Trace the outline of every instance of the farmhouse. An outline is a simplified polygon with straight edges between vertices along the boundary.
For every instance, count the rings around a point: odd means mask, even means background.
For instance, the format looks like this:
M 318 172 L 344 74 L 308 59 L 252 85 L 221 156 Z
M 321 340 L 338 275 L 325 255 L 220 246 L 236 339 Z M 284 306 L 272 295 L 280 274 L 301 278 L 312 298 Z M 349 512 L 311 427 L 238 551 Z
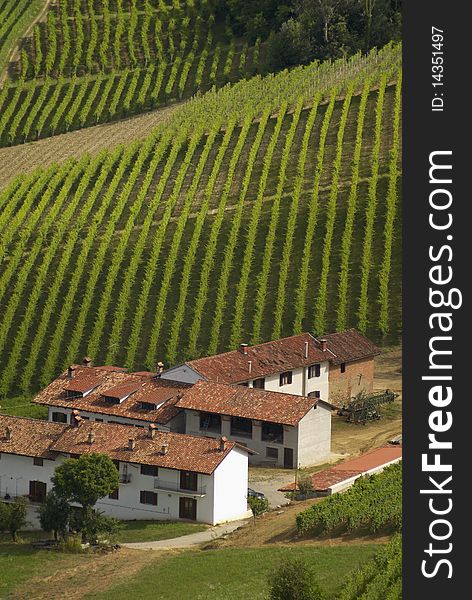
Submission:
M 223 435 L 256 451 L 249 459 L 255 464 L 267 464 L 288 468 L 304 467 L 318 462 L 330 454 L 331 430 L 331 407 L 316 397 L 304 397 L 248 387 L 210 382 L 200 380 L 193 387 L 186 391 L 175 406 L 185 409 L 186 433 L 217 437 Z
M 251 451 L 225 438 L 214 439 L 158 431 L 152 424 L 147 429 L 79 420 L 75 426 L 24 418 L 0 415 L 0 496 L 6 500 L 19 496 L 27 496 L 32 506 L 43 501 L 52 486 L 51 480 L 56 466 L 64 459 L 92 452 L 104 453 L 113 460 L 120 474 L 120 487 L 107 498 L 101 499 L 96 506 L 107 514 L 122 519 L 187 519 L 213 524 L 234 520 L 247 516 L 248 455 Z
M 144 427 L 151 423 L 157 424 L 158 429 L 183 433 L 185 429 L 183 412 L 175 406 L 183 391 L 191 386 L 181 382 L 175 382 L 157 377 L 155 373 L 148 372 L 128 373 L 125 368 L 107 366 L 91 367 L 89 360 L 84 360 L 84 364 L 71 366 L 35 397 L 34 402 L 48 406 L 48 419 L 54 422 L 71 423 L 73 411 L 80 411 L 80 417 L 85 420 L 90 419 L 101 422 L 116 423 Z
M 329 334 L 319 338 L 307 333 L 252 346 L 241 344 L 239 349 L 217 355 L 189 361 L 163 372 L 160 378 L 192 384 L 200 380 L 240 385 L 301 396 L 313 396 L 338 405 L 360 392 L 370 393 L 373 389 L 374 357 L 381 351 L 364 336 L 353 328 L 343 332 Z

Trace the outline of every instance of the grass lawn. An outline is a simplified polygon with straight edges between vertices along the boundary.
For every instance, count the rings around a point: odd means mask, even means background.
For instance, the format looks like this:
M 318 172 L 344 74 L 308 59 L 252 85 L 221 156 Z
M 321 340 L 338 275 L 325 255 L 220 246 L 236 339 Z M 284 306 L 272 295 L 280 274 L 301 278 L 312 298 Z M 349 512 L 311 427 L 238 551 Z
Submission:
M 47 419 L 48 411 L 47 407 L 31 403 L 31 397 L 15 397 L 13 398 L 4 398 L 0 399 L 0 413 L 8 414 L 10 415 L 19 416 L 42 419 Z
M 85 596 L 89 599 L 110 600 L 127 600 L 131 597 L 143 599 L 165 600 L 262 600 L 267 598 L 267 579 L 270 572 L 289 558 L 301 558 L 316 564 L 320 583 L 328 594 L 334 594 L 344 583 L 346 574 L 373 556 L 379 544 L 346 545 L 324 547 L 268 547 L 241 549 L 236 548 L 202 551 L 187 551 L 177 554 L 156 558 L 153 562 L 127 581 L 111 587 L 107 592 Z
M 145 521 L 124 521 L 123 528 L 118 533 L 116 537 L 118 542 L 125 543 L 141 542 L 163 540 L 199 532 L 207 529 L 207 525 L 182 522 L 167 522 Z
M 77 555 L 59 553 L 33 549 L 29 544 L 24 543 L 14 544 L 0 541 L 0 598 L 5 599 L 10 597 L 15 598 L 14 594 L 9 596 L 16 587 L 34 577 L 46 577 L 60 569 L 70 567 L 77 563 Z M 83 565 L 86 573 L 86 563 L 93 560 L 93 556 L 80 556 L 80 561 Z

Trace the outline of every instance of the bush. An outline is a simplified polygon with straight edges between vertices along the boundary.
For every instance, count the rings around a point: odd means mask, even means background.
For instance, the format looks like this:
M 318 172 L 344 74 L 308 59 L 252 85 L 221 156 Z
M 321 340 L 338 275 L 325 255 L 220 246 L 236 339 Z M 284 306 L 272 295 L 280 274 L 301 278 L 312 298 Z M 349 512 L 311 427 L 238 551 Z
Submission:
M 276 572 L 272 573 L 269 580 L 270 584 L 270 589 L 269 600 L 321 600 L 325 599 L 325 595 L 317 582 L 316 575 L 313 568 L 308 566 L 303 560 L 293 560 L 281 565 Z
M 254 496 L 248 496 L 248 503 L 253 513 L 254 517 L 258 516 L 262 514 L 268 510 L 269 506 L 268 500 L 266 498 L 262 499 Z
M 62 552 L 71 553 L 73 554 L 82 553 L 84 550 L 82 546 L 82 540 L 80 535 L 74 534 L 75 535 L 70 535 L 65 538 L 61 543 L 59 547 Z
M 25 497 L 18 497 L 11 503 L 0 502 L 0 531 L 8 531 L 11 535 L 12 539 L 14 542 L 18 541 L 18 532 L 27 525 L 27 507 L 28 503 Z
M 59 537 L 64 538 L 69 523 L 70 509 L 68 502 L 64 499 L 58 496 L 54 491 L 50 491 L 47 495 L 45 501 L 39 509 L 39 517 L 41 528 L 46 532 L 53 532 L 55 541 L 57 541 Z

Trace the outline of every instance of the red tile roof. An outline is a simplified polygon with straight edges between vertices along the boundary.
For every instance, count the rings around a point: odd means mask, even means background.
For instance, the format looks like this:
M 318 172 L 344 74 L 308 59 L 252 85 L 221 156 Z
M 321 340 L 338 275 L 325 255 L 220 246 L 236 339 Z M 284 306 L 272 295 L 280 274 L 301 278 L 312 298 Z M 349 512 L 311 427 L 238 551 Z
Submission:
M 101 383 L 101 379 L 94 377 L 87 376 L 87 374 L 81 374 L 81 376 L 75 376 L 71 379 L 68 378 L 63 387 L 64 391 L 65 390 L 81 393 L 85 393 L 97 387 Z
M 209 380 L 225 383 L 238 383 L 326 361 L 336 364 L 357 360 L 379 354 L 379 349 L 355 329 L 351 329 L 343 332 L 323 336 L 327 341 L 326 351 L 321 349 L 320 339 L 306 333 L 247 347 L 247 354 L 237 350 L 186 362 L 193 369 Z M 306 358 L 306 347 L 309 351 Z
M 102 392 L 102 396 L 113 398 L 120 400 L 122 400 L 138 390 L 141 386 L 141 383 L 132 383 L 130 384 L 126 384 L 109 388 L 104 392 Z
M 164 424 L 168 422 L 182 410 L 175 406 L 179 395 L 190 386 L 184 383 L 152 377 L 147 373 L 128 373 L 122 370 L 112 370 L 99 367 L 75 366 L 75 377 L 70 379 L 66 371 L 50 384 L 34 398 L 33 402 L 44 405 L 73 409 L 101 414 L 117 416 Z M 67 398 L 64 392 L 64 387 L 74 381 L 74 392 L 77 386 L 76 382 L 95 378 L 99 380 L 99 385 L 84 398 Z M 104 396 L 110 394 L 119 394 L 119 398 L 123 397 L 123 390 L 136 389 L 126 400 L 119 404 L 111 405 L 105 401 Z M 149 410 L 141 408 L 141 401 L 161 406 L 156 410 Z
M 402 446 L 395 445 L 382 447 L 371 451 L 360 456 L 343 462 L 330 468 L 314 473 L 311 477 L 314 491 L 326 491 L 335 484 L 343 482 L 367 472 L 373 469 L 381 467 L 402 457 Z M 279 489 L 279 491 L 294 491 L 296 487 L 295 483 L 291 483 Z
M 234 447 L 236 443 L 227 441 L 224 450 L 220 450 L 220 440 L 181 434 L 170 433 L 157 431 L 154 440 L 150 438 L 148 431 L 141 428 L 85 421 L 78 427 L 68 427 L 51 447 L 53 451 L 69 454 L 84 454 L 94 452 L 107 454 L 112 460 L 131 463 L 152 465 L 164 468 L 192 471 L 210 475 Z M 134 448 L 130 451 L 128 443 L 131 438 L 134 442 Z M 89 443 L 89 435 L 93 431 L 94 441 Z M 166 454 L 162 453 L 162 445 L 168 446 Z
M 177 407 L 194 410 L 241 417 L 286 425 L 296 425 L 317 403 L 317 399 L 313 398 L 287 394 L 235 385 L 230 385 L 200 380 L 191 388 L 185 392 L 183 396 L 177 403 Z
M 54 458 L 55 455 L 50 452 L 50 447 L 66 429 L 67 425 L 32 419 L 21 417 L 16 417 L 5 415 L 0 415 L 0 453 L 21 455 L 24 456 L 46 458 Z M 10 431 L 11 439 L 7 440 L 7 427 Z
M 334 364 L 339 364 L 371 357 L 380 354 L 380 349 L 367 338 L 354 328 L 345 331 L 336 333 L 332 333 L 324 336 L 327 341 L 327 346 L 334 356 L 330 361 Z

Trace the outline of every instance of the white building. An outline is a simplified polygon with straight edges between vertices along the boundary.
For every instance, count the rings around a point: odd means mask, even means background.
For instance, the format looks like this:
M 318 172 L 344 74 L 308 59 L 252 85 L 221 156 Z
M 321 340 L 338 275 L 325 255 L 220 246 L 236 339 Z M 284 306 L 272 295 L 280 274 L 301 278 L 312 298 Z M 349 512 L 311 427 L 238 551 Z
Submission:
M 107 454 L 115 463 L 120 473 L 120 487 L 107 498 L 101 499 L 95 506 L 107 514 L 121 519 L 140 520 L 173 520 L 184 519 L 215 524 L 247 517 L 248 458 L 249 450 L 223 438 L 215 439 L 161 432 L 151 425 L 148 429 L 78 420 L 76 426 L 10 416 L 0 415 L 0 499 L 8 500 L 18 496 L 28 496 L 33 508 L 41 502 L 52 487 L 51 478 L 57 465 L 67 458 L 76 458 L 82 454 L 94 452 Z
M 183 394 L 176 406 L 185 409 L 186 434 L 218 437 L 222 435 L 257 452 L 249 458 L 253 464 L 263 464 L 288 468 L 300 468 L 320 462 L 330 454 L 331 438 L 331 407 L 323 401 L 313 397 L 305 397 L 233 385 L 222 384 L 200 380 Z
M 341 403 L 362 391 L 371 392 L 373 387 L 373 358 L 380 350 L 354 328 L 346 331 L 327 335 L 322 338 L 315 338 L 309 332 L 252 346 L 241 344 L 239 349 L 216 355 L 190 361 L 171 368 L 161 374 L 161 378 L 191 384 L 201 380 L 240 385 L 301 396 L 313 396 L 326 401 Z

